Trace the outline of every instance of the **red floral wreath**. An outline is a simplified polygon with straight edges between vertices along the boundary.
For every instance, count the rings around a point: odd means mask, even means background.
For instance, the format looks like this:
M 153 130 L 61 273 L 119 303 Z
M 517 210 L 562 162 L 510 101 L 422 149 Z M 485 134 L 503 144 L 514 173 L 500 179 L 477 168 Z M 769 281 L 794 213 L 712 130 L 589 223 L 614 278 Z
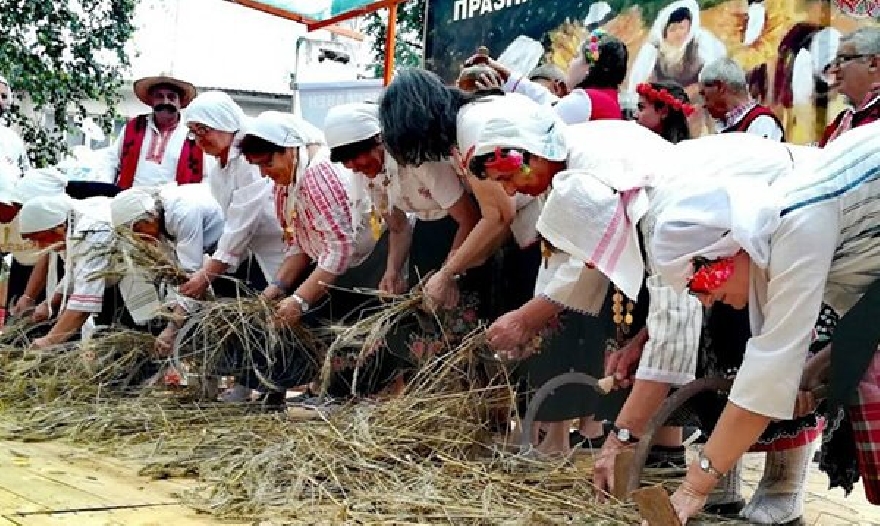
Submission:
M 636 89 L 637 93 L 652 102 L 658 102 L 677 111 L 683 112 L 686 117 L 690 117 L 696 110 L 694 106 L 675 97 L 665 89 L 658 90 L 654 88 L 648 83 L 639 83 Z
M 688 284 L 688 289 L 692 292 L 698 294 L 707 294 L 712 292 L 717 289 L 730 279 L 733 273 L 734 267 L 733 258 L 725 258 L 712 262 L 707 262 L 700 266 L 695 272 Z
M 512 172 L 525 169 L 523 155 L 519 151 L 513 150 L 509 150 L 505 156 L 500 147 L 496 147 L 495 150 L 493 159 L 485 162 L 485 168 L 490 169 L 494 169 L 503 172 Z

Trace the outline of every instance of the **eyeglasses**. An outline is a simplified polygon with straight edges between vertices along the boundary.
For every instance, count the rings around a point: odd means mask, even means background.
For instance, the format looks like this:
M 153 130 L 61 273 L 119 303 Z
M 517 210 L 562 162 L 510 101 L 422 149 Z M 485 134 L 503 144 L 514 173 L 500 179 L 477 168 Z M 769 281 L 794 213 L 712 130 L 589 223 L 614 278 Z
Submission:
M 192 134 L 196 137 L 200 138 L 205 136 L 215 130 L 209 127 L 202 124 L 196 123 L 189 125 L 189 129 Z
M 869 58 L 874 56 L 877 54 L 842 54 L 836 56 L 829 64 L 826 69 L 834 68 L 838 68 L 847 63 L 856 60 L 865 58 Z

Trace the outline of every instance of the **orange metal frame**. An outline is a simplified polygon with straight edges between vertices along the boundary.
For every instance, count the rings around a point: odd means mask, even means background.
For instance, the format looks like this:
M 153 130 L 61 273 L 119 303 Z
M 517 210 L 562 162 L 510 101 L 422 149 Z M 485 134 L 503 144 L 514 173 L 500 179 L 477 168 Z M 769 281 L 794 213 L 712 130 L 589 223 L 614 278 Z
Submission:
M 281 9 L 266 5 L 258 0 L 227 0 L 235 3 L 270 14 L 301 23 L 305 25 L 309 31 L 324 29 L 338 35 L 361 41 L 365 39 L 363 34 L 338 26 L 339 22 L 374 12 L 380 9 L 388 9 L 389 13 L 386 34 L 384 78 L 385 86 L 390 82 L 394 66 L 394 52 L 396 45 L 396 9 L 399 4 L 408 0 L 378 0 L 363 7 L 346 12 L 326 20 L 316 20 L 301 16 Z

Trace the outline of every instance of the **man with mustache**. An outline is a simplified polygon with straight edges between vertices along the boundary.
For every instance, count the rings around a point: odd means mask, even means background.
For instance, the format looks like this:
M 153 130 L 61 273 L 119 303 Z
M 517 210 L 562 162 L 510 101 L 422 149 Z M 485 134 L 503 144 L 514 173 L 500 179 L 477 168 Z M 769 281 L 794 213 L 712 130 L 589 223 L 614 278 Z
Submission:
M 181 119 L 181 110 L 187 106 L 196 95 L 196 88 L 190 83 L 167 76 L 156 76 L 139 79 L 135 82 L 133 88 L 138 99 L 153 109 L 152 113 L 140 115 L 128 121 L 122 133 L 110 151 L 109 167 L 113 170 L 115 183 L 122 190 L 134 187 L 159 186 L 170 183 L 189 184 L 201 182 L 205 171 L 205 157 Z
M 25 146 L 19 134 L 4 124 L 0 124 L 0 169 L 4 174 L 16 177 L 20 177 L 24 172 L 30 168 L 30 164 Z M 9 110 L 11 104 L 12 96 L 10 85 L 5 77 L 0 76 L 0 120 L 4 117 Z

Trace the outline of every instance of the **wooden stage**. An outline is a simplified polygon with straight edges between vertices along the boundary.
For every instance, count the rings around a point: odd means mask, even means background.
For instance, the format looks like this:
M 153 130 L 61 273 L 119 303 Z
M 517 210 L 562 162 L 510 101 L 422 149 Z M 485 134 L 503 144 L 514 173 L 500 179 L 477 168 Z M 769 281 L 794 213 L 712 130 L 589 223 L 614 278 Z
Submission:
M 25 526 L 59 525 L 80 526 L 184 526 L 230 524 L 196 512 L 180 504 L 175 495 L 193 487 L 196 483 L 186 480 L 170 480 L 154 481 L 136 475 L 139 465 L 96 455 L 58 442 L 34 443 L 0 442 L 0 526 L 20 525 Z M 846 500 L 840 490 L 826 492 L 827 480 L 814 466 L 809 478 L 809 494 L 807 504 L 807 526 L 880 525 L 880 508 L 868 504 L 860 487 Z M 750 493 L 760 477 L 763 456 L 751 455 L 747 460 L 746 489 Z

